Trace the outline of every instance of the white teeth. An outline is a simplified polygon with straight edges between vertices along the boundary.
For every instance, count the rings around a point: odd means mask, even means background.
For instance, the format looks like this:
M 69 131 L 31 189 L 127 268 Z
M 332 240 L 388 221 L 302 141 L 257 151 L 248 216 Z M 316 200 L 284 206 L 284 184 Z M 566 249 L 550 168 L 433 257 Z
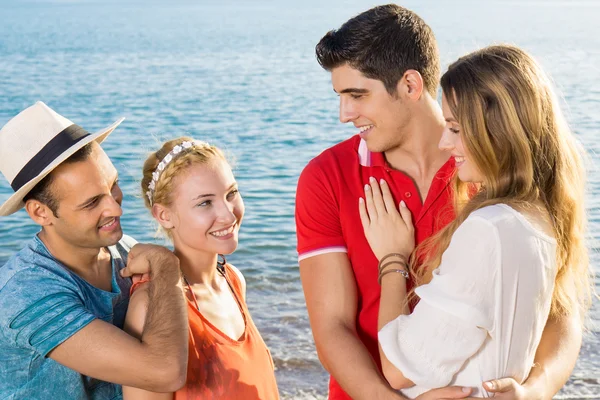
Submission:
M 114 219 L 108 223 L 101 226 L 100 227 L 100 228 L 104 228 L 112 225 L 116 222 L 116 218 Z
M 455 156 L 455 160 L 457 163 L 461 163 L 461 162 L 465 161 L 465 157 L 461 157 Z
M 219 231 L 211 232 L 210 234 L 217 237 L 221 237 L 229 234 L 233 232 L 235 225 L 232 225 L 232 226 L 226 229 Z
M 363 132 L 373 127 L 373 125 L 368 125 L 360 127 L 359 128 L 360 132 Z

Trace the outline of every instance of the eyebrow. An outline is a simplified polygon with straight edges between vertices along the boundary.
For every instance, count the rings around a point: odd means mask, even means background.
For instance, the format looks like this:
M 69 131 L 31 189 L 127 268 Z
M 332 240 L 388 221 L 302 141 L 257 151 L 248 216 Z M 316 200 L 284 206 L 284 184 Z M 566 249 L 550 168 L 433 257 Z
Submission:
M 104 196 L 106 195 L 104 194 L 99 194 L 89 198 L 77 206 L 76 207 L 77 209 L 81 209 L 85 207 L 87 205 L 98 200 Z M 118 182 L 118 174 L 117 177 L 115 179 L 111 188 Z
M 369 93 L 369 90 L 365 89 L 353 88 L 346 88 L 338 93 L 335 89 L 333 89 L 335 93 L 342 94 L 351 93 L 364 94 Z
M 457 123 L 459 122 L 454 119 L 455 118 L 450 117 L 449 118 L 445 118 L 446 123 L 447 122 L 452 122 Z
M 208 197 L 212 197 L 216 195 L 214 194 L 201 194 L 191 200 L 194 201 Z M 226 190 L 229 191 L 238 185 L 238 184 L 239 183 L 235 182 Z

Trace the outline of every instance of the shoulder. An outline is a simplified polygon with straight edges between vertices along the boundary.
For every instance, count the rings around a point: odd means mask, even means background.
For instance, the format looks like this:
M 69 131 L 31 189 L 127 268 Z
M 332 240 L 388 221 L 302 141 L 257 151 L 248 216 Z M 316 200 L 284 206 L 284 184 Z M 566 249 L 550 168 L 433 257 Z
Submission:
M 358 160 L 358 149 L 360 142 L 360 136 L 356 135 L 328 148 L 312 159 L 305 167 L 301 175 L 305 175 L 317 173 L 334 168 L 340 165 L 340 163 L 348 162 L 350 160 Z
M 35 292 L 51 290 L 53 292 L 64 290 L 77 287 L 71 275 L 67 270 L 48 254 L 44 251 L 43 247 L 34 240 L 29 243 L 21 250 L 12 256 L 0 269 L 0 295 L 6 295 L 17 296 L 19 288 L 23 288 L 22 296 L 34 296 Z M 14 288 L 5 292 L 1 289 L 8 285 Z
M 243 275 L 239 269 L 233 265 L 229 263 L 226 264 L 233 273 L 236 279 L 239 283 L 240 288 L 242 295 L 245 301 L 246 293 L 246 281 Z

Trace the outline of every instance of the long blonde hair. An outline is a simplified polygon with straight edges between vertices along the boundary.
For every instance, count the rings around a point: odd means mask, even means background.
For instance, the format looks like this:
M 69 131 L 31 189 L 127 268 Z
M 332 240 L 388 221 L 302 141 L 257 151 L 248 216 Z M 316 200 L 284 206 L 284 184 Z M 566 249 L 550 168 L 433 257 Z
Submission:
M 461 126 L 461 138 L 468 153 L 485 179 L 479 186 L 459 181 L 456 176 L 453 183 L 456 220 L 420 245 L 415 254 L 423 255 L 421 268 L 412 268 L 417 285 L 430 282 L 433 270 L 440 264 L 442 254 L 449 245 L 452 235 L 472 212 L 486 206 L 503 203 L 522 208 L 532 208 L 542 203 L 541 211 L 549 214 L 557 244 L 557 272 L 551 308 L 551 316 L 566 315 L 585 311 L 591 302 L 591 284 L 588 255 L 585 242 L 586 218 L 584 203 L 585 170 L 581 150 L 565 121 L 548 77 L 533 58 L 521 49 L 506 44 L 488 47 L 462 57 L 451 65 L 441 79 L 441 85 L 450 109 Z

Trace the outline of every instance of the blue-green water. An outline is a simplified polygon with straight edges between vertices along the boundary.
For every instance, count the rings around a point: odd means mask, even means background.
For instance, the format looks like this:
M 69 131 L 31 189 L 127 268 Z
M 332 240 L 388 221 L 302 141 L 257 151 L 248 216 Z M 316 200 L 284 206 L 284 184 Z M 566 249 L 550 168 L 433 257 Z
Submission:
M 104 144 L 120 173 L 125 196 L 123 224 L 127 232 L 142 241 L 153 241 L 155 228 L 137 193 L 143 159 L 165 139 L 186 134 L 222 145 L 236 160 L 238 178 L 247 208 L 239 250 L 230 258 L 244 273 L 248 282 L 248 301 L 255 320 L 272 351 L 277 368 L 277 376 L 283 398 L 309 399 L 326 397 L 327 377 L 316 356 L 298 275 L 293 214 L 295 188 L 298 175 L 307 161 L 325 148 L 355 133 L 354 129 L 339 124 L 337 98 L 331 88 L 329 74 L 321 70 L 314 58 L 314 45 L 327 30 L 335 28 L 352 16 L 376 4 L 369 1 L 284 1 L 280 0 L 232 1 L 7 1 L 0 1 L 0 125 L 38 99 L 92 132 L 123 116 L 128 118 Z M 590 245 L 595 270 L 599 272 L 600 206 L 600 173 L 597 168 L 600 124 L 600 2 L 590 1 L 458 1 L 450 2 L 413 0 L 401 3 L 417 12 L 431 25 L 438 39 L 444 66 L 466 52 L 494 42 L 514 42 L 535 54 L 553 77 L 564 98 L 570 122 L 591 155 L 589 195 Z M 600 308 L 597 301 L 591 313 L 592 323 L 573 377 L 560 394 L 561 398 L 600 398 Z M 0 265 L 38 230 L 22 212 L 0 220 Z M 0 201 L 11 192 L 3 179 L 0 183 Z

